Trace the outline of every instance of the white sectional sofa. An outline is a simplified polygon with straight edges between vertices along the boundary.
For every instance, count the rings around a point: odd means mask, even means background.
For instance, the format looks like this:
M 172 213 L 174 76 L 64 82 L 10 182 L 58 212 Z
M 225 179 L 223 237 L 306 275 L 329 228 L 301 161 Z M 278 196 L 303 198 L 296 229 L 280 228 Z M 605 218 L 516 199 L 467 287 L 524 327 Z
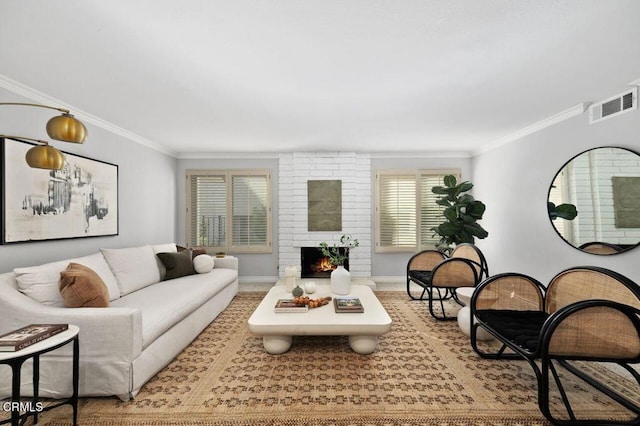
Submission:
M 27 268 L 16 268 L 13 272 L 0 274 L 0 334 L 33 323 L 67 323 L 79 326 L 80 356 L 80 376 L 79 391 L 81 396 L 96 396 L 115 395 L 124 401 L 133 398 L 144 384 L 176 356 L 218 315 L 227 307 L 238 291 L 238 263 L 235 257 L 216 258 L 212 271 L 162 281 L 163 267 L 155 253 L 162 252 L 176 252 L 175 243 L 119 249 L 105 249 L 91 255 Z M 109 306 L 97 308 L 68 308 L 64 306 L 57 287 L 60 274 L 72 262 L 82 264 L 96 272 L 104 282 L 109 292 Z M 71 395 L 71 344 L 40 358 L 40 396 L 60 398 Z M 5 366 L 0 371 L 0 397 L 10 396 L 11 370 Z M 30 361 L 22 367 L 22 395 L 32 394 Z

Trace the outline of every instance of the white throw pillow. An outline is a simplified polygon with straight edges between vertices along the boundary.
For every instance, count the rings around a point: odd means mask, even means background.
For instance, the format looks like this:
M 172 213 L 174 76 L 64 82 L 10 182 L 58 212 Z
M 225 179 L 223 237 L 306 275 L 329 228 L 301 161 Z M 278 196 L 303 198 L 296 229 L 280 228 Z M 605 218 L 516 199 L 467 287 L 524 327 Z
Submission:
M 154 252 L 150 245 L 119 249 L 100 249 L 117 281 L 121 296 L 125 295 L 160 281 L 160 272 L 157 265 Z
M 20 268 L 15 268 L 14 271 L 19 290 L 24 294 L 45 305 L 64 307 L 64 303 L 60 294 L 58 283 L 60 278 L 60 273 L 66 269 L 69 263 L 73 262 L 81 264 L 90 268 L 96 272 L 104 282 L 108 289 L 110 301 L 114 300 L 120 297 L 120 292 L 115 278 L 104 258 L 99 252 L 88 256 L 49 263 L 37 266 Z
M 69 261 L 59 261 L 32 267 L 16 268 L 14 270 L 16 280 L 18 284 L 18 288 L 22 293 L 43 304 L 51 306 L 64 307 L 64 304 L 58 288 L 58 283 L 60 276 L 60 272 L 64 271 Z
M 210 272 L 214 267 L 214 260 L 212 256 L 206 254 L 202 254 L 197 256 L 193 259 L 193 265 L 196 272 L 200 274 Z
M 117 300 L 120 296 L 120 290 L 118 286 L 116 278 L 112 272 L 103 255 L 99 252 L 92 255 L 70 260 L 67 264 L 73 262 L 81 264 L 90 268 L 95 271 L 104 282 L 107 287 L 110 301 Z
M 153 245 L 151 246 L 153 250 L 154 254 L 165 252 L 177 252 L 177 248 L 176 244 L 172 243 L 166 243 L 168 244 L 163 244 Z

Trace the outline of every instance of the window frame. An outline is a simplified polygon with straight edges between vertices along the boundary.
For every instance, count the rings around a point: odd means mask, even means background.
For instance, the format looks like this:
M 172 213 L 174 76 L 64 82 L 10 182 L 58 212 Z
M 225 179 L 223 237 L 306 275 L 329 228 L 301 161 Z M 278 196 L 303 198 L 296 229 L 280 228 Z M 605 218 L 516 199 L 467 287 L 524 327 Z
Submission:
M 422 180 L 423 176 L 436 176 L 443 177 L 446 175 L 454 175 L 460 182 L 462 173 L 458 167 L 454 169 L 379 169 L 375 171 L 375 203 L 374 207 L 375 225 L 375 236 L 374 249 L 376 253 L 387 253 L 416 252 L 428 249 L 435 249 L 435 244 L 423 244 L 422 231 L 422 216 L 421 212 L 422 208 Z M 415 226 L 415 245 L 411 246 L 381 245 L 381 241 L 382 231 L 381 227 L 382 221 L 380 216 L 382 208 L 381 204 L 381 176 L 413 176 L 415 185 L 415 204 L 414 208 Z
M 185 221 L 185 240 L 188 247 L 193 246 L 191 239 L 192 231 L 192 219 L 191 210 L 194 206 L 194 201 L 192 198 L 192 178 L 199 176 L 223 176 L 225 185 L 225 197 L 226 201 L 225 212 L 225 246 L 204 246 L 208 253 L 220 252 L 233 253 L 273 253 L 272 231 L 273 227 L 272 220 L 272 182 L 270 169 L 189 169 L 185 171 L 185 179 L 186 183 L 185 188 L 185 212 L 186 216 Z M 233 245 L 233 192 L 232 188 L 233 176 L 264 176 L 266 180 L 266 243 L 263 245 Z

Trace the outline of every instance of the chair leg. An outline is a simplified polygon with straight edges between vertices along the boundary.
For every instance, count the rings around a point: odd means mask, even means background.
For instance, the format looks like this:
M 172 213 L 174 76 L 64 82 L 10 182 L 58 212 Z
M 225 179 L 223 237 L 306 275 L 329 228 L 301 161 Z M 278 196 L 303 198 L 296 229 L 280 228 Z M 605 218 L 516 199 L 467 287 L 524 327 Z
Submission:
M 498 351 L 494 352 L 486 352 L 480 349 L 478 345 L 477 336 L 477 330 L 482 326 L 477 322 L 473 322 L 471 326 L 470 341 L 472 347 L 475 352 L 481 357 L 485 359 L 493 359 L 497 360 L 504 359 L 509 360 L 520 359 L 523 357 L 514 352 L 504 352 L 509 349 L 508 345 L 503 343 L 501 347 Z M 482 327 L 482 329 L 492 334 L 490 331 Z M 497 340 L 500 341 L 500 337 L 496 337 Z
M 436 287 L 431 287 L 429 292 L 428 305 L 431 316 L 437 320 L 442 321 L 451 321 L 456 319 L 456 317 L 447 317 L 445 310 L 443 301 L 451 298 L 450 288 L 445 289 L 445 293 L 443 297 L 440 288 Z M 440 305 L 442 313 L 442 317 L 437 315 L 433 308 L 433 302 L 434 298 L 433 294 L 434 290 L 438 292 L 438 301 Z
M 423 300 L 426 291 L 426 287 L 423 286 L 419 284 L 423 289 L 421 294 L 420 297 L 415 297 L 411 292 L 410 288 L 410 284 L 412 281 L 411 279 L 407 278 L 407 283 L 406 290 L 409 297 L 413 300 Z
M 542 362 L 542 370 L 540 374 L 538 382 L 539 386 L 539 407 L 544 416 L 553 424 L 562 426 L 567 425 L 636 425 L 640 424 L 640 406 L 633 401 L 620 394 L 595 378 L 583 371 L 566 360 L 557 359 L 557 363 L 567 371 L 571 373 L 613 400 L 637 416 L 635 418 L 627 421 L 614 421 L 595 419 L 579 419 L 576 417 L 565 392 L 558 373 L 555 366 L 550 358 L 543 357 Z M 554 418 L 551 412 L 549 404 L 550 400 L 549 395 L 550 389 L 549 384 L 550 380 L 549 376 L 550 372 L 553 377 L 567 411 L 569 419 L 558 419 Z M 636 374 L 632 374 L 637 381 L 640 377 Z

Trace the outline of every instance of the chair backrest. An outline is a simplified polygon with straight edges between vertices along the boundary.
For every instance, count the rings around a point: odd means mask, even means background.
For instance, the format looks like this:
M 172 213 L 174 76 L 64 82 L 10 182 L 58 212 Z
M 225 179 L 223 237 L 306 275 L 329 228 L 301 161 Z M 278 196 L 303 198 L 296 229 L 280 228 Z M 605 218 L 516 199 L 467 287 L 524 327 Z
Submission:
M 488 309 L 495 310 L 542 311 L 544 308 L 544 286 L 539 281 L 532 277 L 518 273 L 501 273 L 493 276 L 485 280 L 481 285 L 483 291 L 476 291 L 474 295 L 474 303 L 472 303 L 473 308 L 480 310 Z
M 480 280 L 481 280 L 489 276 L 488 266 L 485 258 L 483 254 L 478 247 L 473 244 L 467 243 L 463 243 L 457 245 L 452 253 L 450 257 L 453 258 L 463 258 L 471 260 L 477 264 L 476 271 Z
M 407 273 L 410 271 L 431 271 L 434 266 L 446 258 L 444 254 L 438 251 L 434 250 L 425 250 L 416 254 L 411 257 L 407 264 Z
M 463 287 L 474 287 L 481 282 L 478 272 L 478 268 L 475 262 L 465 258 L 456 258 L 454 259 L 447 259 L 439 263 L 432 272 L 431 279 L 431 285 L 434 287 L 452 288 Z
M 615 254 L 624 250 L 620 247 L 613 244 L 602 242 L 591 242 L 583 244 L 578 248 L 581 250 L 593 254 L 600 254 L 604 255 Z
M 608 300 L 628 305 L 640 309 L 640 287 L 631 280 L 613 271 L 603 268 L 588 266 L 570 268 L 561 272 L 554 277 L 547 288 L 545 304 L 545 311 L 550 314 L 565 306 L 575 302 L 594 299 Z

